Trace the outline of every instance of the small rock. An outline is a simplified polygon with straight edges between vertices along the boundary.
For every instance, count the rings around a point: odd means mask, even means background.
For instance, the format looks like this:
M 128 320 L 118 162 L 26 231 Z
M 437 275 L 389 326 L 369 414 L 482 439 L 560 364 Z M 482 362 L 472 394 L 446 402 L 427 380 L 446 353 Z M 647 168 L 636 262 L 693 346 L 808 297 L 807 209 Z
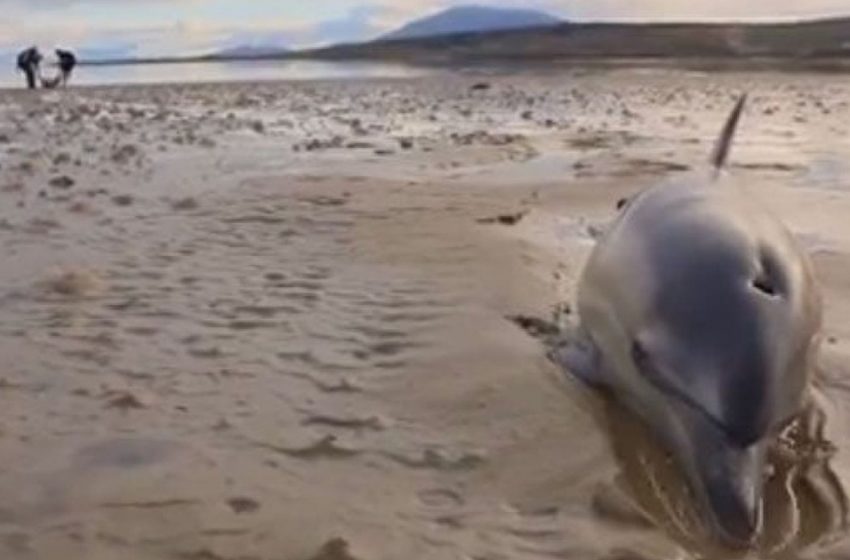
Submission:
M 508 226 L 513 226 L 519 223 L 528 213 L 528 211 L 523 211 L 512 214 L 504 214 L 488 218 L 482 218 L 476 221 L 481 224 L 498 224 Z
M 115 205 L 124 207 L 132 205 L 134 202 L 134 198 L 130 195 L 117 195 L 112 198 L 112 201 Z
M 138 147 L 132 144 L 127 144 L 121 146 L 114 151 L 111 158 L 114 162 L 121 164 L 126 164 L 133 158 L 140 154 Z
M 472 85 L 470 88 L 471 91 L 486 91 L 490 89 L 492 87 L 490 83 L 484 82 L 480 82 Z
M 75 183 L 74 179 L 66 175 L 62 175 L 53 178 L 49 180 L 49 185 L 54 188 L 61 189 L 68 189 L 72 187 Z
M 71 162 L 71 157 L 67 152 L 63 152 L 56 155 L 53 160 L 53 165 L 61 165 L 66 164 Z
M 152 399 L 147 396 L 128 391 L 121 391 L 119 392 L 112 392 L 107 394 L 107 408 L 114 408 L 124 410 L 136 409 L 136 410 L 148 408 L 152 405 Z
M 172 209 L 177 210 L 194 210 L 198 208 L 199 204 L 197 200 L 193 197 L 188 197 L 172 202 Z
M 359 141 L 353 141 L 355 142 L 350 142 L 344 146 L 348 149 L 370 149 L 374 148 L 374 144 L 369 142 Z
M 329 541 L 321 548 L 317 554 L 309 560 L 359 560 L 351 551 L 351 546 L 349 542 L 342 538 L 334 538 Z
M 260 503 L 252 498 L 242 497 L 234 497 L 227 501 L 228 505 L 236 514 L 251 513 L 258 511 L 260 508 Z

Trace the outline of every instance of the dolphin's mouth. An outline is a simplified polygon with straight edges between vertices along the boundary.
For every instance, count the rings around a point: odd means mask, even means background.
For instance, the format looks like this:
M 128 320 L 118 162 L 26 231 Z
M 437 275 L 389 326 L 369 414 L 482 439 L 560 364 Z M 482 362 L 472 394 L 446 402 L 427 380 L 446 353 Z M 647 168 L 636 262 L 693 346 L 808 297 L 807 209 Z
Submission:
M 762 491 L 763 485 L 761 451 L 755 448 L 741 451 L 734 450 L 716 459 L 708 458 L 710 462 L 701 474 L 706 504 L 713 530 L 723 542 L 734 548 L 743 548 L 751 546 L 760 534 L 763 520 Z
M 666 438 L 679 458 L 691 487 L 698 499 L 703 518 L 713 536 L 728 546 L 738 549 L 751 546 L 760 534 L 762 525 L 762 498 L 764 482 L 764 464 L 767 444 L 758 436 L 763 433 L 755 423 L 750 430 L 748 423 L 744 422 L 744 429 L 731 425 L 707 411 L 686 391 L 682 390 L 657 373 L 649 357 L 642 359 L 637 344 L 631 351 L 640 370 L 655 388 L 669 397 L 669 403 L 676 403 L 677 412 L 671 420 L 682 424 L 677 428 L 666 428 Z
M 692 418 L 692 425 L 683 432 L 689 443 L 681 449 L 689 449 L 690 457 L 686 458 L 686 473 L 703 509 L 706 520 L 710 525 L 710 530 L 725 544 L 736 549 L 750 547 L 757 539 L 761 532 L 763 523 L 763 498 L 764 476 L 767 444 L 762 440 L 747 446 L 740 446 L 715 424 L 704 418 Z
M 636 415 L 635 410 L 622 408 L 616 400 L 603 393 L 606 426 L 618 461 L 640 507 L 658 526 L 679 542 L 700 551 L 728 552 L 730 557 L 737 557 L 738 552 L 745 553 L 760 546 L 765 524 L 764 496 L 766 481 L 765 472 L 767 441 L 762 440 L 750 446 L 740 446 L 705 415 L 699 414 L 684 402 L 670 400 L 678 411 L 675 417 L 669 416 L 665 422 L 649 421 Z

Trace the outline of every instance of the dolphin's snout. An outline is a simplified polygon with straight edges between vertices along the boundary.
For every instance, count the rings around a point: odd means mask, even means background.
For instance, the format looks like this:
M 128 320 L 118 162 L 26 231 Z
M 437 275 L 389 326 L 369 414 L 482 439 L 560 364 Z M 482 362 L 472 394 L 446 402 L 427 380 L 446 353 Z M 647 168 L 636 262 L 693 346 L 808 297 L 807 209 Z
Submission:
M 764 457 L 763 443 L 758 443 L 746 448 L 741 448 L 724 439 L 718 439 L 703 447 L 705 453 L 699 453 L 696 485 L 702 489 L 703 498 L 708 511 L 709 520 L 718 536 L 731 547 L 742 548 L 749 547 L 760 534 L 762 523 L 762 509 Z
M 756 539 L 761 527 L 761 483 L 744 483 L 736 473 L 728 473 L 729 476 L 713 478 L 706 481 L 706 493 L 713 520 L 720 537 L 729 544 L 736 547 L 747 547 Z

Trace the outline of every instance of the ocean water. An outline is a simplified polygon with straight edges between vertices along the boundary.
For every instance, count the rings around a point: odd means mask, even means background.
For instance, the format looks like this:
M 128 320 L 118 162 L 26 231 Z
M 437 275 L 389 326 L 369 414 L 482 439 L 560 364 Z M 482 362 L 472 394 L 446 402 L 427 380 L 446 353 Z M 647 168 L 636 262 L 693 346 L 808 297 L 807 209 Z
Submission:
M 112 65 L 106 66 L 81 66 L 76 69 L 71 84 L 88 86 L 103 85 L 174 83 L 275 81 L 298 80 L 400 78 L 417 76 L 426 73 L 425 69 L 399 64 L 363 62 L 284 61 L 278 60 L 259 61 L 195 62 L 188 63 Z M 9 62 L 7 71 L 0 73 L 0 88 L 24 87 L 24 75 L 16 71 L 13 64 Z M 52 77 L 57 72 L 55 68 L 48 66 L 43 68 L 44 77 Z

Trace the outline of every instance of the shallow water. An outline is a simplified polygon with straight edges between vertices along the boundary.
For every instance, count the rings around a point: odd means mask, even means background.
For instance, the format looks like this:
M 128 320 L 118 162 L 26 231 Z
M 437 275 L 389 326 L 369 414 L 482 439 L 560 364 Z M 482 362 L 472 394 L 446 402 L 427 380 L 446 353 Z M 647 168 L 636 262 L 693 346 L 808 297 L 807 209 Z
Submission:
M 155 64 L 147 63 L 119 65 L 80 66 L 75 70 L 72 80 L 73 85 L 109 85 L 175 83 L 235 82 L 257 82 L 268 81 L 350 79 L 407 78 L 426 74 L 427 70 L 402 64 L 359 62 L 283 61 L 229 61 L 225 62 L 203 62 Z M 23 75 L 9 71 L 0 75 L 0 87 L 5 88 L 23 87 Z M 46 67 L 43 71 L 46 76 L 53 76 L 54 68 Z

